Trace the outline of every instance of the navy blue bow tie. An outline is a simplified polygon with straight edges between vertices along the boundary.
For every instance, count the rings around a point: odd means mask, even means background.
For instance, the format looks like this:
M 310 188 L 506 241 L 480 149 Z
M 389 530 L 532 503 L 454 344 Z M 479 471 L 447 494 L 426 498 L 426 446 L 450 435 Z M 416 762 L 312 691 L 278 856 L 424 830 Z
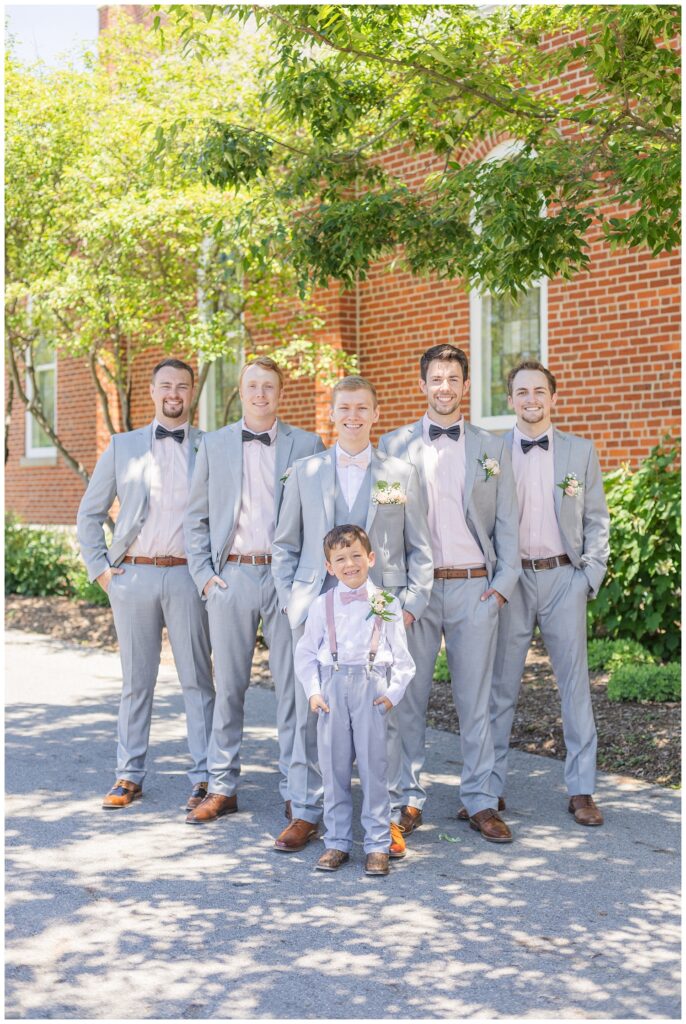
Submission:
M 549 447 L 549 439 L 547 435 L 537 440 L 521 440 L 521 447 L 524 454 L 526 454 L 533 448 L 538 446 L 545 451 L 547 451 Z
M 170 437 L 174 439 L 177 443 L 181 444 L 184 439 L 185 433 L 184 429 L 167 430 L 163 425 L 157 425 L 155 432 L 155 439 L 164 439 Z
M 242 431 L 242 441 L 245 443 L 257 440 L 266 446 L 270 446 L 271 442 L 271 439 L 268 433 L 263 433 L 257 434 L 244 429 Z
M 432 423 L 429 428 L 429 436 L 431 441 L 432 441 L 443 435 L 447 435 L 451 439 L 455 441 L 459 440 L 460 434 L 460 424 L 454 425 L 448 428 L 442 428 Z

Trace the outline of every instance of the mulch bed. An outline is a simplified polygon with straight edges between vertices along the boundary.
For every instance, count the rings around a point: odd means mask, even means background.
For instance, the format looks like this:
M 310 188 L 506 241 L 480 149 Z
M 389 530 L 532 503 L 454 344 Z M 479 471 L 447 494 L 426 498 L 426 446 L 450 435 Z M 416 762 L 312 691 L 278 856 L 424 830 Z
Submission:
M 677 703 L 610 702 L 606 692 L 607 675 L 596 673 L 591 677 L 593 706 L 598 734 L 598 768 L 603 771 L 631 776 L 665 786 L 678 786 L 680 782 L 680 741 L 681 705 Z M 40 633 L 59 639 L 112 651 L 118 650 L 110 610 L 62 598 L 33 598 L 8 595 L 6 599 L 6 625 L 11 628 Z M 512 747 L 532 753 L 563 760 L 565 755 L 558 694 L 548 658 L 540 640 L 535 640 L 528 658 L 513 728 Z M 449 684 L 436 681 L 433 686 L 427 721 L 432 727 L 458 733 L 459 727 Z M 257 646 L 253 662 L 253 684 L 271 686 L 266 649 Z M 163 648 L 163 662 L 171 662 L 171 652 L 166 642 Z

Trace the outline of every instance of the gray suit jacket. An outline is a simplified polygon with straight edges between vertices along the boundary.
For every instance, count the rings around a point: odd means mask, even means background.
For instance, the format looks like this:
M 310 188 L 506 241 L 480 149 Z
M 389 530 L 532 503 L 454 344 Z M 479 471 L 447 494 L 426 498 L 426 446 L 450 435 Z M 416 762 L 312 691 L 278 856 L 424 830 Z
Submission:
M 575 567 L 583 570 L 589 582 L 589 597 L 595 597 L 603 581 L 609 554 L 609 538 L 610 522 L 598 457 L 593 442 L 579 436 L 562 432 L 553 427 L 554 472 L 555 486 L 554 500 L 557 520 L 566 553 Z M 582 485 L 581 493 L 576 497 L 568 497 L 558 485 L 570 473 L 574 473 Z M 504 437 L 511 453 L 514 437 L 513 431 L 509 431 Z
M 200 593 L 212 575 L 220 573 L 230 552 L 238 524 L 242 491 L 242 428 L 240 421 L 205 435 L 198 450 L 184 525 L 185 542 L 190 571 Z M 318 435 L 289 425 L 279 420 L 277 429 L 274 494 L 274 517 L 278 520 L 284 488 L 282 478 L 294 461 L 324 449 L 324 444 Z
M 428 604 L 433 582 L 433 567 L 425 506 L 421 496 L 416 472 L 405 463 L 372 448 L 370 502 L 365 527 L 377 560 L 369 574 L 375 586 L 399 589 L 398 597 L 404 608 L 418 620 Z M 310 605 L 319 594 L 327 574 L 322 543 L 325 535 L 335 524 L 335 446 L 320 454 L 296 463 L 288 480 L 274 543 L 272 568 L 281 607 L 287 607 L 290 624 L 294 628 L 304 622 Z M 407 503 L 396 505 L 378 505 L 372 499 L 376 482 L 400 482 Z
M 518 515 L 515 489 L 510 456 L 502 438 L 465 422 L 466 468 L 463 504 L 467 525 L 483 553 L 490 585 L 506 598 L 510 598 L 521 571 L 521 563 L 519 554 Z M 381 436 L 379 447 L 393 455 L 406 460 L 416 467 L 421 482 L 425 508 L 428 513 L 428 494 L 424 461 L 424 444 L 422 436 L 422 419 Z M 478 460 L 485 457 L 496 459 L 500 465 L 500 474 L 488 478 Z
M 147 517 L 150 492 L 150 480 L 152 461 L 152 422 L 146 426 L 133 431 L 113 435 L 109 445 L 98 461 L 80 504 L 77 516 L 77 537 L 89 577 L 92 581 L 109 567 L 118 565 L 139 533 Z M 119 498 L 120 508 L 116 521 L 112 542 L 108 551 L 102 525 L 115 498 Z M 193 471 L 196 452 L 202 433 L 198 428 L 189 427 L 189 479 Z

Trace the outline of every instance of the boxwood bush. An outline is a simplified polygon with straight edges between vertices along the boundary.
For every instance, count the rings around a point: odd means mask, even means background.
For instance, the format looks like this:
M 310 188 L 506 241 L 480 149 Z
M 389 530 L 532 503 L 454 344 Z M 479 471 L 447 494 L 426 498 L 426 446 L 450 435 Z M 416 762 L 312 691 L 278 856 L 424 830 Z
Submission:
M 610 700 L 619 701 L 680 701 L 681 693 L 681 665 L 677 662 L 669 664 L 623 664 L 616 667 L 610 675 L 607 691 Z
M 654 663 L 656 659 L 643 645 L 634 640 L 626 639 L 613 640 L 605 639 L 590 639 L 588 646 L 588 666 L 590 671 L 610 670 L 626 663 Z

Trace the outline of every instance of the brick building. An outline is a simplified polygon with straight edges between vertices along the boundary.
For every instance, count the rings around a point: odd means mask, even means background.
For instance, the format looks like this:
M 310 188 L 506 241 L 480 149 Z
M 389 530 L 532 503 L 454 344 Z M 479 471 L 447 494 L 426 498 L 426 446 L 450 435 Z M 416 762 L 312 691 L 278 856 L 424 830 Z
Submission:
M 516 304 L 507 298 L 471 295 L 457 282 L 418 279 L 381 261 L 356 289 L 343 294 L 336 284 L 314 296 L 325 320 L 321 340 L 357 355 L 361 373 L 375 382 L 380 394 L 381 414 L 376 435 L 419 416 L 425 407 L 417 384 L 419 355 L 427 346 L 447 341 L 463 346 L 470 356 L 472 387 L 467 419 L 488 429 L 505 430 L 515 421 L 507 412 L 503 383 L 509 366 L 521 356 L 540 358 L 556 374 L 560 391 L 555 420 L 559 427 L 594 438 L 605 471 L 627 460 L 635 465 L 665 433 L 679 431 L 680 415 L 680 253 L 652 257 L 644 250 L 609 250 L 596 229 L 588 234 L 591 261 L 589 270 L 566 282 L 558 278 L 538 283 Z M 6 472 L 6 506 L 33 523 L 73 523 L 84 485 L 15 402 Z M 47 354 L 40 371 L 42 388 L 54 396 L 55 421 L 68 449 L 91 470 L 109 437 L 88 368 L 78 360 Z M 282 417 L 331 440 L 328 419 L 328 390 L 315 381 L 298 380 L 287 385 Z M 227 395 L 235 382 L 236 367 L 218 360 L 210 374 L 199 409 L 199 425 L 209 430 L 219 426 Z M 416 156 L 399 147 L 385 154 L 388 165 L 409 182 L 422 179 L 438 165 L 433 156 Z M 157 354 L 150 352 L 137 363 L 132 400 L 134 425 L 149 421 L 148 379 Z M 507 139 L 483 141 L 467 156 L 488 159 L 503 153 Z M 583 69 L 570 69 L 569 88 L 583 88 Z M 137 18 L 144 17 L 145 7 L 131 9 Z M 102 8 L 101 27 L 107 22 L 107 8 Z

